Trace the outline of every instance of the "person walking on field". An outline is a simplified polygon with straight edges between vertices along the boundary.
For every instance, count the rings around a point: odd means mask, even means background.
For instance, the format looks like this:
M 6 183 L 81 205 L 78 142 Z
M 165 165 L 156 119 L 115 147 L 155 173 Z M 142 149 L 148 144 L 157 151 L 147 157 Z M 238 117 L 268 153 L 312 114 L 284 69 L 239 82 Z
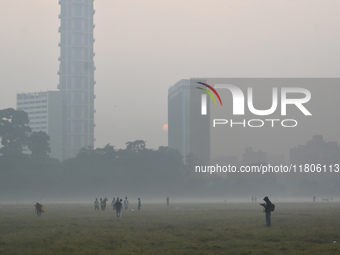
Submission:
M 260 205 L 264 207 L 265 216 L 266 220 L 267 227 L 271 227 L 271 212 L 274 211 L 275 207 L 275 205 L 271 203 L 271 202 L 267 196 L 263 199 L 266 202 L 261 204 Z
M 125 196 L 124 202 L 124 206 L 125 210 L 128 210 L 129 204 L 128 198 L 126 197 Z
M 138 198 L 138 211 L 140 211 L 141 207 L 141 200 L 142 199 Z
M 100 198 L 100 207 L 102 211 L 103 209 L 103 200 L 104 199 Z
M 106 208 L 106 202 L 109 200 L 105 197 L 103 200 L 103 204 L 102 208 L 103 212 Z
M 94 207 L 95 211 L 98 210 L 99 212 L 99 202 L 97 198 L 96 198 L 94 202 Z
M 35 205 L 35 211 L 38 216 L 40 216 L 42 211 L 42 205 L 41 204 L 37 202 Z
M 111 203 L 111 205 L 113 208 L 114 211 L 115 209 L 116 198 L 114 196 L 113 199 Z
M 122 203 L 122 199 L 118 200 L 120 199 L 117 199 L 115 204 L 116 212 L 117 217 L 121 217 Z

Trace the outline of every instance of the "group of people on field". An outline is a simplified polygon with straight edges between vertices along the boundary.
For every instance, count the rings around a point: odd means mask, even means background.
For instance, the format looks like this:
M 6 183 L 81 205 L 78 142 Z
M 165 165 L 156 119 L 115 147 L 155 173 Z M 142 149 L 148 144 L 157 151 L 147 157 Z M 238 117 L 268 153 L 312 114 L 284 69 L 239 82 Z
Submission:
M 129 208 L 129 202 L 127 197 L 125 197 L 124 202 L 121 198 L 117 197 L 118 198 L 113 197 L 111 204 L 112 207 L 116 212 L 117 217 L 121 217 L 123 208 L 123 206 L 125 210 L 128 210 Z M 94 202 L 94 209 L 99 211 L 99 205 L 101 209 L 103 212 L 106 208 L 106 201 L 108 201 L 108 199 L 106 198 L 102 199 L 101 197 L 99 202 L 97 197 Z M 138 210 L 142 209 L 141 208 L 141 200 L 142 199 L 138 198 Z
M 122 209 L 128 210 L 129 206 L 129 202 L 127 197 L 125 197 L 124 202 L 121 198 L 117 197 L 117 198 L 113 197 L 111 204 L 112 207 L 116 212 L 117 217 L 120 218 L 122 215 Z M 271 202 L 267 196 L 263 199 L 266 203 L 259 204 L 264 207 L 265 216 L 266 222 L 267 227 L 271 227 L 271 212 L 275 210 L 275 205 Z M 99 205 L 100 207 L 103 212 L 106 208 L 106 202 L 109 200 L 106 198 L 102 199 L 101 197 L 99 202 L 97 198 L 96 198 L 94 202 L 94 209 L 99 211 Z M 141 201 L 139 197 L 138 199 L 138 210 L 142 209 L 141 208 Z M 166 201 L 167 206 L 169 206 L 170 199 L 167 196 Z M 252 202 L 256 201 L 258 199 L 253 197 L 252 198 Z
M 99 202 L 97 198 L 96 198 L 94 202 L 94 206 L 95 210 L 98 210 L 99 212 L 99 206 L 100 208 L 103 212 L 106 208 L 106 202 L 109 200 L 105 197 L 103 200 L 101 197 Z
M 118 218 L 122 216 L 122 211 L 124 206 L 125 211 L 129 209 L 129 202 L 127 197 L 125 197 L 124 202 L 121 198 L 117 197 L 117 198 L 113 197 L 111 204 L 112 208 L 116 211 L 116 214 Z M 271 227 L 271 212 L 275 210 L 275 205 L 271 202 L 267 196 L 263 199 L 266 203 L 259 204 L 264 207 L 265 216 L 266 222 L 267 227 Z M 99 207 L 103 212 L 106 208 L 106 202 L 109 200 L 105 197 L 104 199 L 100 198 L 99 202 L 97 197 L 94 202 L 94 209 L 95 211 L 99 211 Z M 36 202 L 35 207 L 35 213 L 40 217 L 41 213 L 45 211 L 45 209 L 42 204 Z M 141 200 L 142 199 L 138 198 L 138 212 L 141 208 Z M 166 201 L 167 206 L 169 206 L 169 196 L 168 198 L 167 196 Z M 252 203 L 254 201 L 253 197 L 252 199 Z
M 37 202 L 34 206 L 35 206 L 35 212 L 39 217 L 43 211 L 43 205 Z

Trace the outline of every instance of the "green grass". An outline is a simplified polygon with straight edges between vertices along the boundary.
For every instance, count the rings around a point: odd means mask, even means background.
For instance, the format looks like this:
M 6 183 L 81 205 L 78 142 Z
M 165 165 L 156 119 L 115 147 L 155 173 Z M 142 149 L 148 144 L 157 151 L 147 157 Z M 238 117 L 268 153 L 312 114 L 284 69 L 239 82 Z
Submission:
M 140 254 L 259 254 L 340 254 L 340 224 L 339 217 L 340 204 L 334 203 L 307 203 L 303 204 L 293 203 L 276 203 L 276 210 L 272 215 L 272 229 L 265 228 L 265 217 L 261 207 L 257 204 L 233 204 L 178 204 L 167 207 L 162 204 L 143 204 L 141 211 L 123 211 L 122 218 L 117 219 L 110 205 L 105 212 L 94 212 L 92 204 L 46 204 L 47 212 L 39 217 L 35 215 L 33 205 L 0 205 L 0 254 L 8 255 L 13 254 Z M 339 242 L 333 243 L 334 239 Z

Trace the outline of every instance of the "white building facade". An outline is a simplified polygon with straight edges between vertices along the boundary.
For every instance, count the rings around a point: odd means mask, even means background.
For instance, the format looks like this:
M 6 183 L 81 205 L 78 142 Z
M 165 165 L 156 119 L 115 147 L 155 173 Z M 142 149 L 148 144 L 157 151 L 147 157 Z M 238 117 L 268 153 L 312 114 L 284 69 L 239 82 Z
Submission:
M 17 110 L 22 110 L 28 113 L 29 125 L 33 132 L 37 132 L 42 131 L 48 134 L 50 138 L 50 144 L 51 150 L 50 157 L 55 158 L 62 160 L 63 158 L 62 153 L 63 149 L 62 144 L 62 134 L 63 112 L 63 97 L 61 92 L 57 91 L 45 91 L 47 92 L 27 93 L 23 93 L 17 94 Z

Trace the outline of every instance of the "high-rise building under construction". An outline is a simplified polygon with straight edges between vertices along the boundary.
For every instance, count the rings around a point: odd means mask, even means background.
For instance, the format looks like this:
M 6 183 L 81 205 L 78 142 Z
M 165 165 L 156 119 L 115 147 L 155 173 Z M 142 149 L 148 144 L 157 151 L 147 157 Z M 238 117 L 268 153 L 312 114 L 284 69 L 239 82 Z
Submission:
M 95 13 L 93 0 L 60 0 L 61 11 L 59 16 L 60 20 L 60 41 L 59 45 L 60 49 L 59 82 L 58 88 L 63 94 L 64 99 L 63 118 L 63 159 L 74 157 L 82 147 L 94 146 L 94 111 L 94 98 L 95 100 L 94 87 L 95 84 L 94 75 L 95 68 L 94 63 L 94 37 L 93 33 L 94 29 L 94 23 L 93 18 Z

